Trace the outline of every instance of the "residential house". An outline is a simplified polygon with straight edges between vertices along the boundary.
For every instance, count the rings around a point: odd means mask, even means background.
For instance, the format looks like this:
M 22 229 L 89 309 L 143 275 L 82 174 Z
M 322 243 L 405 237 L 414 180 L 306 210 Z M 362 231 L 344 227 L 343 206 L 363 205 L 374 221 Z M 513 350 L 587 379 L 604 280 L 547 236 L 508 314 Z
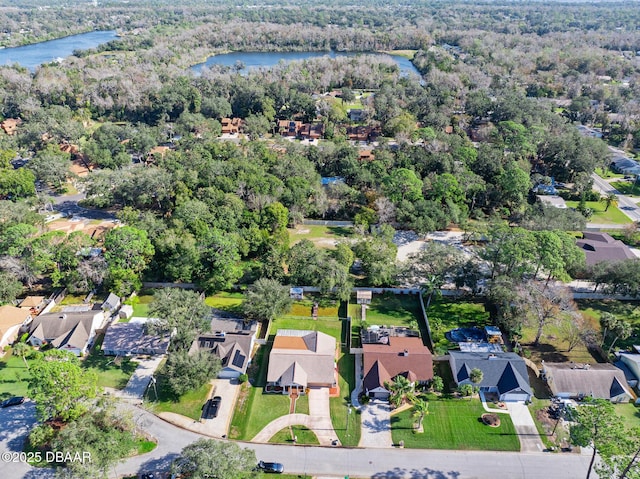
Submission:
M 0 306 L 0 353 L 4 347 L 14 342 L 18 335 L 22 326 L 28 324 L 32 318 L 32 314 L 29 308 L 20 308 L 10 305 Z
M 6 134 L 11 135 L 15 135 L 17 128 L 22 122 L 20 119 L 9 118 L 0 122 L 0 127 Z
M 576 241 L 577 246 L 585 252 L 586 262 L 586 266 L 592 266 L 600 262 L 616 262 L 631 259 L 635 259 L 636 257 L 629 247 L 619 240 L 616 240 L 606 233 L 594 232 L 583 232 L 583 238 Z
M 632 353 L 622 352 L 616 353 L 619 359 L 620 366 L 625 369 L 630 373 L 627 380 L 631 387 L 638 389 L 640 378 L 640 354 L 638 354 L 639 346 L 634 346 L 634 349 L 636 349 L 636 353 Z
M 309 387 L 327 387 L 332 388 L 337 386 L 335 361 L 336 349 L 336 342 L 335 338 L 324 333 L 316 331 L 296 330 L 279 330 L 275 337 L 269 360 L 266 391 L 287 393 L 292 390 L 302 393 Z
M 481 391 L 488 393 L 496 393 L 501 401 L 529 401 L 533 394 L 529 383 L 527 367 L 523 359 L 515 353 L 497 353 L 449 351 L 449 360 L 454 379 L 457 385 L 468 384 L 474 385 L 470 378 L 470 374 L 473 369 L 479 369 L 483 374 L 482 381 L 478 385 Z
M 564 199 L 558 195 L 536 195 L 537 200 L 539 203 L 561 209 L 566 209 L 567 207 L 566 203 Z
M 217 378 L 228 379 L 236 378 L 245 373 L 251 360 L 251 354 L 254 346 L 257 327 L 256 321 L 246 322 L 240 318 L 226 317 L 216 314 L 211 323 L 211 332 L 200 334 L 194 341 L 188 354 L 203 350 L 209 351 L 221 360 L 222 368 Z
M 240 133 L 244 125 L 244 121 L 242 119 L 233 117 L 235 118 L 222 118 L 221 121 L 222 131 L 221 129 L 222 134 L 227 134 L 231 135 Z
M 617 156 L 610 162 L 610 167 L 614 172 L 619 173 L 626 174 L 627 171 L 640 167 L 640 163 L 627 157 Z
M 371 142 L 376 140 L 381 134 L 381 130 L 379 127 L 363 126 L 347 126 L 345 130 L 346 130 L 346 134 L 349 140 L 353 141 L 362 142 Z
M 278 132 L 281 136 L 288 137 L 297 137 L 300 129 L 302 125 L 302 121 L 286 120 L 278 120 Z
M 371 149 L 360 149 L 358 152 L 358 160 L 361 162 L 369 162 L 374 161 L 375 157 L 375 155 Z
M 104 313 L 100 310 L 88 310 L 88 311 L 42 314 L 33 320 L 29 326 L 29 336 L 26 341 L 36 348 L 49 343 L 56 348 L 70 352 L 78 356 L 86 354 L 91 346 L 95 337 L 96 330 L 102 323 L 104 319 Z
M 44 308 L 45 304 L 45 296 L 28 296 L 20 302 L 19 307 L 27 309 L 31 312 L 34 317 Z
M 432 355 L 428 348 L 424 345 L 420 337 L 384 336 L 382 342 L 362 344 L 364 372 L 363 387 L 364 391 L 369 397 L 377 399 L 388 400 L 390 392 L 387 388 L 387 384 L 392 382 L 397 376 L 403 376 L 413 383 L 425 383 L 433 379 L 433 366 Z
M 298 137 L 302 139 L 315 140 L 322 138 L 324 134 L 324 124 L 320 123 L 305 123 L 300 126 L 298 133 Z
M 120 307 L 121 301 L 120 297 L 113 293 L 109 293 L 109 294 L 105 301 L 102 304 L 100 308 L 106 312 L 112 313 L 116 311 Z
M 102 350 L 105 355 L 117 356 L 148 355 L 159 355 L 166 354 L 170 343 L 170 333 L 156 335 L 148 334 L 146 326 L 143 322 L 129 322 L 127 323 L 116 323 L 111 325 L 106 331 L 102 345 Z
M 615 403 L 628 402 L 634 398 L 633 393 L 629 390 L 625 376 L 622 370 L 610 364 L 580 364 L 572 362 L 554 363 L 543 362 L 541 372 L 554 396 L 565 399 L 579 399 L 589 396 L 598 399 L 606 399 Z

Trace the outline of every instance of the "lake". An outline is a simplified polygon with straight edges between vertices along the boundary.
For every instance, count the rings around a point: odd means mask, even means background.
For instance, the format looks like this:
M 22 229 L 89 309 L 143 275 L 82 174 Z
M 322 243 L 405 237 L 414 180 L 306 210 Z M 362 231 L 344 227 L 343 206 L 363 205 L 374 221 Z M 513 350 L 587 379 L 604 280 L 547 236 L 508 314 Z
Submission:
M 117 38 L 116 31 L 93 31 L 85 33 L 24 46 L 0 49 L 0 65 L 11 65 L 16 63 L 33 71 L 40 65 L 44 63 L 48 63 L 60 58 L 64 58 L 72 55 L 75 50 L 84 50 L 96 47 Z
M 235 52 L 211 56 L 205 62 L 193 66 L 192 69 L 195 73 L 199 73 L 203 67 L 207 66 L 218 65 L 233 67 L 240 62 L 245 67 L 239 72 L 244 75 L 252 69 L 273 67 L 281 61 L 288 62 L 306 60 L 312 58 L 327 56 L 334 58 L 338 56 L 354 56 L 363 54 L 379 56 L 393 59 L 399 67 L 401 75 L 405 75 L 414 74 L 420 76 L 420 74 L 413 64 L 406 58 L 401 56 L 375 52 L 371 53 L 365 52 L 360 53 L 354 52 L 332 52 Z

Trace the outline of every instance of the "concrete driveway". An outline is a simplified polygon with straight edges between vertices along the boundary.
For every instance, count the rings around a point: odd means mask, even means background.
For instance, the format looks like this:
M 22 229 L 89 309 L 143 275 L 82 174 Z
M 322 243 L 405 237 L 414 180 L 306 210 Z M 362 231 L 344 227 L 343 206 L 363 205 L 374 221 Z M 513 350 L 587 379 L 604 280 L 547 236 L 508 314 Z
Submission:
M 524 402 L 505 402 L 521 444 L 521 452 L 541 452 L 544 448 L 535 424 L 528 408 Z
M 157 356 L 150 359 L 134 359 L 139 364 L 123 390 L 115 393 L 115 395 L 123 399 L 135 401 L 142 401 L 146 390 L 150 383 L 151 379 L 161 362 L 164 356 Z
M 218 438 L 223 438 L 227 435 L 237 399 L 240 389 L 240 385 L 236 379 L 216 379 L 212 381 L 212 391 L 209 397 L 220 396 L 221 400 L 217 417 L 209 419 L 202 419 L 195 421 L 192 419 L 178 414 L 166 412 L 159 413 L 159 417 L 171 423 L 194 432 L 205 435 Z
M 378 400 L 371 400 L 369 403 L 360 407 L 361 413 L 361 438 L 359 443 L 359 447 L 368 448 L 392 448 L 393 444 L 391 432 L 391 424 L 390 417 L 391 407 L 387 402 Z

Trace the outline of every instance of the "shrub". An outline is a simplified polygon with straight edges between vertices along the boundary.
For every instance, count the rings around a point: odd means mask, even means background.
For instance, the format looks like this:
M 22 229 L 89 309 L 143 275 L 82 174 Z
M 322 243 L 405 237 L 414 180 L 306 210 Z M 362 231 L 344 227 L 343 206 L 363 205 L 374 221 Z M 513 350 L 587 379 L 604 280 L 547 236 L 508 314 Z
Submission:
M 238 379 L 239 383 L 241 384 L 245 383 L 248 379 L 248 375 L 245 373 L 244 373 L 240 375 L 239 374 Z

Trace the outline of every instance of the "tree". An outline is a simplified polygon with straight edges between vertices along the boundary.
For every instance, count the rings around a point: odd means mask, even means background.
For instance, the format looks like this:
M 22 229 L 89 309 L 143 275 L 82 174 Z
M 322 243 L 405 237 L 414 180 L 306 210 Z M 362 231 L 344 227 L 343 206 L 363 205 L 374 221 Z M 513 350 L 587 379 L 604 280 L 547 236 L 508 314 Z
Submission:
M 473 368 L 470 372 L 469 379 L 471 380 L 473 384 L 477 386 L 482 382 L 483 378 L 483 371 L 477 368 Z
M 255 452 L 249 449 L 243 448 L 232 442 L 224 442 L 208 439 L 201 439 L 185 447 L 178 458 L 173 462 L 171 472 L 183 477 L 189 477 L 193 479 L 249 479 L 255 476 L 253 470 L 257 462 Z
M 205 350 L 199 351 L 191 354 L 185 349 L 171 352 L 163 370 L 172 391 L 179 396 L 189 391 L 197 389 L 210 380 L 216 377 L 221 368 L 221 361 L 209 351 Z
M 127 226 L 110 230 L 106 235 L 104 243 L 105 251 L 104 255 L 109 268 L 109 278 L 114 292 L 122 297 L 141 287 L 140 277 L 153 257 L 155 250 L 148 237 L 146 231 Z
M 1 270 L 0 271 L 0 305 L 11 303 L 20 295 L 23 289 L 23 286 L 21 282 L 17 280 L 10 274 Z
M 289 288 L 280 284 L 277 280 L 261 278 L 248 288 L 243 305 L 243 311 L 247 318 L 261 320 L 272 321 L 290 309 L 292 302 L 289 292 Z
M 417 426 L 416 428 L 417 432 L 423 432 L 423 420 L 426 415 L 429 414 L 428 408 L 430 404 L 426 400 L 422 399 L 418 399 L 413 402 L 413 409 L 414 411 L 413 416 L 417 418 Z
M 379 286 L 392 283 L 396 274 L 396 263 L 397 247 L 387 235 L 383 234 L 377 234 L 375 235 L 366 237 L 356 243 L 353 247 L 353 251 L 360 260 L 362 268 L 367 276 L 367 282 L 373 286 Z M 385 224 L 381 229 L 384 229 Z
M 601 201 L 605 203 L 605 213 L 609 208 L 609 207 L 613 205 L 614 207 L 617 206 L 618 199 L 616 194 L 614 193 L 608 193 L 608 194 L 601 198 Z
M 431 387 L 434 392 L 442 392 L 444 388 L 444 383 L 443 378 L 437 375 L 434 375 L 431 383 Z
M 412 202 L 422 198 L 422 181 L 417 176 L 414 171 L 404 168 L 398 168 L 393 170 L 384 183 L 384 190 L 387 197 L 392 201 L 397 204 L 404 200 Z
M 51 185 L 55 188 L 60 188 L 67 179 L 69 175 L 70 159 L 70 154 L 60 151 L 59 147 L 55 144 L 48 144 L 44 150 L 39 151 L 27 165 L 27 166 L 33 173 L 38 180 Z
M 586 478 L 589 479 L 595 462 L 596 455 L 602 452 L 606 452 L 609 447 L 625 435 L 621 420 L 616 414 L 612 403 L 604 399 L 598 399 L 586 398 L 584 402 L 576 407 L 571 416 L 570 437 L 572 444 L 583 447 L 592 446 L 592 453 Z
M 606 353 L 610 354 L 614 346 L 618 339 L 622 339 L 623 340 L 629 338 L 633 332 L 633 328 L 632 324 L 628 321 L 622 320 L 618 320 L 614 325 L 611 331 L 614 335 L 614 338 L 609 347 Z
M 397 408 L 404 403 L 407 402 L 413 403 L 415 399 L 414 388 L 414 383 L 410 381 L 405 377 L 401 375 L 397 375 L 394 379 L 392 383 L 385 383 L 385 388 L 390 391 L 389 402 Z
M 640 459 L 640 428 L 635 427 L 622 435 L 604 452 L 601 449 L 600 454 L 601 462 L 595 467 L 596 471 L 600 477 L 609 477 L 619 479 L 637 479 L 639 476 L 638 460 Z
M 90 409 L 90 405 L 97 395 L 99 390 L 97 383 L 97 373 L 81 368 L 77 357 L 68 352 L 52 349 L 41 354 L 36 361 L 32 362 L 30 370 L 29 389 L 30 396 L 35 402 L 37 415 L 40 421 L 45 421 L 51 418 L 67 421 L 75 420 Z
M 12 345 L 12 354 L 16 356 L 22 357 L 26 368 L 29 369 L 29 365 L 26 359 L 28 355 L 29 356 L 34 352 L 33 348 L 28 344 L 24 342 L 17 342 Z
M 51 442 L 51 448 L 55 451 L 82 451 L 90 454 L 91 461 L 70 461 L 64 463 L 68 476 L 81 478 L 94 477 L 106 477 L 110 469 L 136 451 L 138 445 L 135 433 L 135 425 L 129 412 L 116 409 L 115 404 L 102 399 L 89 414 L 85 414 L 70 423 L 60 431 Z
M 537 346 L 539 342 L 545 327 L 550 323 L 560 320 L 562 315 L 569 313 L 573 313 L 577 311 L 570 292 L 565 286 L 557 285 L 548 286 L 537 281 L 530 281 L 522 285 L 518 290 L 518 296 L 523 308 L 527 311 L 533 324 L 537 329 L 536 335 L 533 344 Z
M 172 351 L 185 351 L 189 349 L 193 340 L 197 334 L 210 329 L 210 308 L 206 305 L 197 292 L 179 288 L 165 288 L 155 292 L 153 300 L 150 305 L 148 315 L 155 319 L 147 323 L 149 330 L 154 333 L 170 333 L 175 329 L 176 333 L 171 342 Z

